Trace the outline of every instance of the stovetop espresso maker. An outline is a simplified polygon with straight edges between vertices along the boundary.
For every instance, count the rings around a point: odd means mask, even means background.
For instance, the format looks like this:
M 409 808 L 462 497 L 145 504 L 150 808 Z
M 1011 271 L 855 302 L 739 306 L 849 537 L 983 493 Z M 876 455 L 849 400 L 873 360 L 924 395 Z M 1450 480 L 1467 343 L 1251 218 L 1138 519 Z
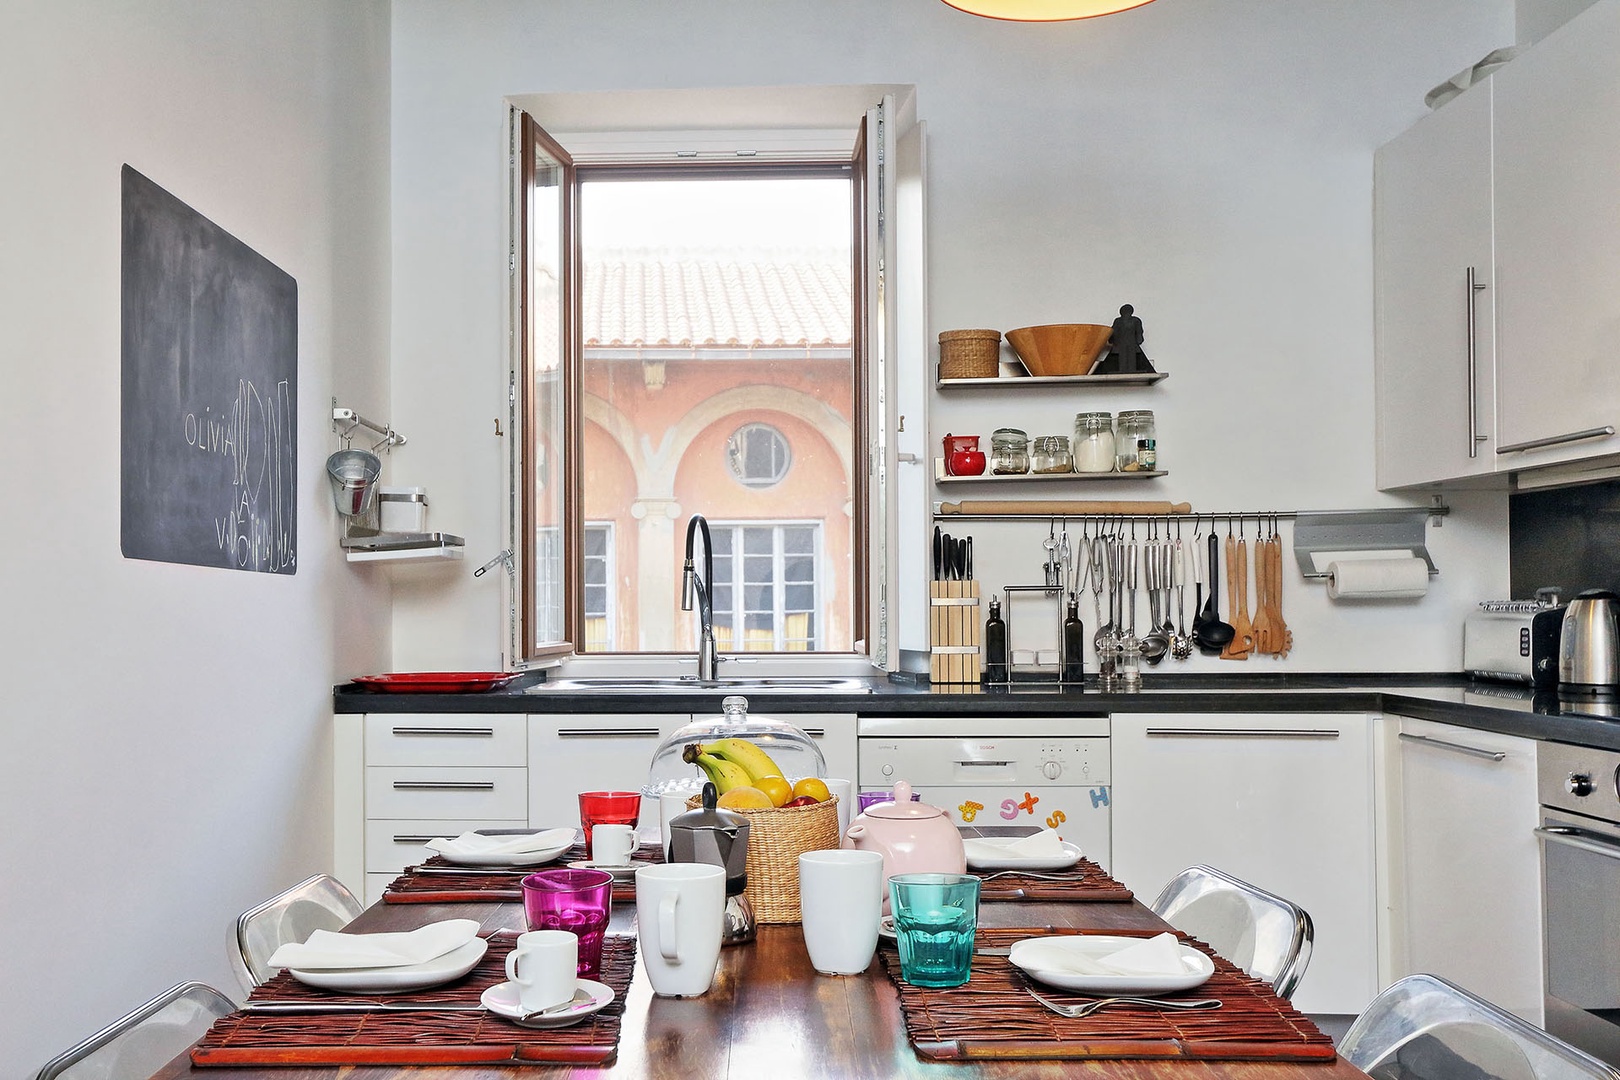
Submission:
M 665 853 L 666 861 L 672 863 L 701 863 L 719 866 L 725 871 L 727 900 L 723 918 L 722 943 L 728 946 L 754 940 L 756 927 L 753 910 L 743 893 L 747 885 L 746 865 L 749 825 L 746 817 L 717 807 L 718 792 L 714 783 L 704 783 L 701 795 L 702 806 L 674 817 L 669 826 L 670 839 Z

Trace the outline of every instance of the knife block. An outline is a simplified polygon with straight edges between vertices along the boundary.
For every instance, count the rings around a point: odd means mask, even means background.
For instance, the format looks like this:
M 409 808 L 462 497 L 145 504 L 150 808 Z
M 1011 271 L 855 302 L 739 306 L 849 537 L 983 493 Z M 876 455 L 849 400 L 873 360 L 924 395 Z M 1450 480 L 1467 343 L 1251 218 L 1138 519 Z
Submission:
M 930 581 L 930 682 L 937 684 L 980 684 L 983 667 L 979 582 L 975 580 Z

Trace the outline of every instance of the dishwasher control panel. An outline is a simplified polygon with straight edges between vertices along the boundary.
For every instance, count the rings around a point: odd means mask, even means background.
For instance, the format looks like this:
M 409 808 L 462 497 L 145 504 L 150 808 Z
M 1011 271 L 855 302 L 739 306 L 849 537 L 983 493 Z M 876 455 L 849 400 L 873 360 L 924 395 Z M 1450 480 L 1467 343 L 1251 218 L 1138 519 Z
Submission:
M 1002 737 L 972 738 L 875 736 L 858 739 L 859 780 L 862 787 L 889 786 L 898 780 L 906 780 L 915 787 L 1021 784 L 1039 786 L 1089 787 L 1110 785 L 1109 740 L 1105 737 Z

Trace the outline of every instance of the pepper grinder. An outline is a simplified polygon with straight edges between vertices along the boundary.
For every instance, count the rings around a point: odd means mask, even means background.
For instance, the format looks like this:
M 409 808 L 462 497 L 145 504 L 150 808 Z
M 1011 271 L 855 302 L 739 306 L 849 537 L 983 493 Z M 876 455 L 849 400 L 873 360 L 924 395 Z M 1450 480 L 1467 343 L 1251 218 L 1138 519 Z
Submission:
M 746 861 L 749 824 L 746 817 L 717 807 L 718 791 L 712 781 L 704 784 L 701 795 L 702 806 L 677 816 L 670 823 L 670 839 L 665 855 L 669 863 L 704 863 L 721 867 L 726 873 L 726 903 L 723 914 L 722 945 L 734 945 L 754 941 L 756 928 L 755 917 L 749 902 L 743 894 L 747 884 Z

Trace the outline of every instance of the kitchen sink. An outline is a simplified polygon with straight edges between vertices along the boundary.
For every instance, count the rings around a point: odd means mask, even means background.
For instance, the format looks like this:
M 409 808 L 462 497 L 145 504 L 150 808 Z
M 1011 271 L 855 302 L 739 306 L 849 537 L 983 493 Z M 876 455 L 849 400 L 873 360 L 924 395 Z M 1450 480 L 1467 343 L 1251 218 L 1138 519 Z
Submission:
M 547 680 L 527 689 L 531 693 L 545 693 L 551 691 L 641 693 L 664 691 L 726 694 L 827 692 L 832 693 L 872 693 L 871 680 L 848 677 L 744 677 L 704 681 L 691 676 L 674 677 L 608 677 Z

